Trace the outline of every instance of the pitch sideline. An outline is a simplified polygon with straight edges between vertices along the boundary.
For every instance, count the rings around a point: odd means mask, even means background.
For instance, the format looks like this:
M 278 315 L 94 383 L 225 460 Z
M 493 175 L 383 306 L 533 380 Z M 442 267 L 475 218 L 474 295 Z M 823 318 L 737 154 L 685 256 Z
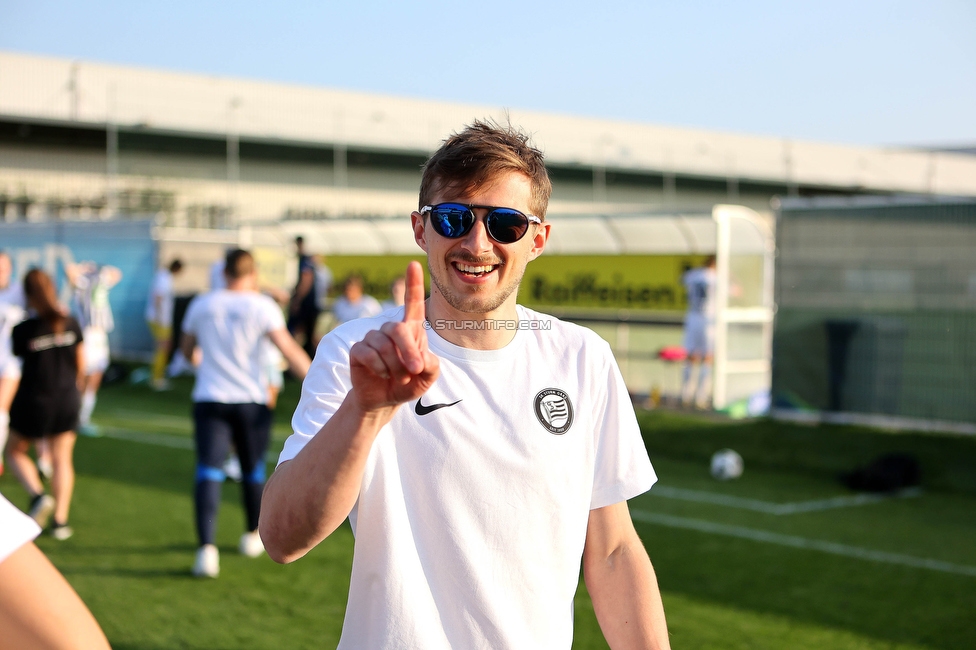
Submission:
M 651 496 L 702 503 L 707 503 L 779 516 L 866 505 L 897 498 L 914 498 L 922 495 L 922 490 L 918 488 L 910 488 L 891 494 L 876 494 L 862 493 L 849 496 L 841 496 L 832 498 L 786 503 L 779 503 L 739 497 L 704 491 L 686 489 L 660 485 L 655 485 L 647 495 Z
M 952 574 L 976 577 L 976 566 L 961 565 L 933 559 L 880 551 L 831 542 L 806 538 L 739 526 L 715 523 L 703 520 L 632 510 L 631 515 L 633 519 L 644 523 L 739 538 L 757 542 L 768 543 L 806 550 L 813 550 L 841 556 L 895 565 L 933 570 Z

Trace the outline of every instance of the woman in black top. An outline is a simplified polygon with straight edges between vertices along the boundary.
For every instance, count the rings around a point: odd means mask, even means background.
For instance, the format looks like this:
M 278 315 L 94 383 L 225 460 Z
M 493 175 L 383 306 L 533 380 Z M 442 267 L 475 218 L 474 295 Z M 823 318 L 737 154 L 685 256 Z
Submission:
M 73 454 L 80 403 L 79 387 L 83 381 L 84 363 L 81 328 L 75 319 L 65 314 L 59 306 L 51 278 L 40 269 L 31 269 L 24 278 L 24 289 L 28 306 L 36 315 L 15 326 L 11 335 L 13 352 L 23 359 L 22 375 L 19 387 L 10 409 L 10 436 L 6 450 L 7 461 L 19 480 L 33 496 L 30 515 L 44 528 L 53 511 L 52 535 L 58 539 L 68 539 L 72 532 L 67 523 L 74 482 Z M 52 454 L 53 469 L 52 482 L 53 498 L 46 494 L 34 464 L 27 454 L 30 444 L 43 438 L 48 439 Z

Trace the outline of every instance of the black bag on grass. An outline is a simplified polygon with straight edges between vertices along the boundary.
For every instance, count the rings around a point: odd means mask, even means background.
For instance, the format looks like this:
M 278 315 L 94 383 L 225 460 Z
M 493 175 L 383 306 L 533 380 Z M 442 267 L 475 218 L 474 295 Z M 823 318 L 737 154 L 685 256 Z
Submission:
M 880 456 L 867 465 L 850 472 L 841 475 L 841 482 L 851 490 L 871 492 L 889 492 L 919 485 L 920 481 L 920 464 L 914 456 L 902 453 L 891 453 Z

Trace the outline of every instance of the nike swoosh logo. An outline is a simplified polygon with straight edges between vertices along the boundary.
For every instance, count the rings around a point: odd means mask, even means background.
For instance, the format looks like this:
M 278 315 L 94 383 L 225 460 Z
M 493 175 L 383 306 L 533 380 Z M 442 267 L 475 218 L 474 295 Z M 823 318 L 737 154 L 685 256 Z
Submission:
M 451 403 L 433 404 L 428 406 L 422 405 L 422 398 L 416 402 L 415 409 L 416 415 L 423 416 L 439 409 L 452 406 L 463 400 L 459 400 Z

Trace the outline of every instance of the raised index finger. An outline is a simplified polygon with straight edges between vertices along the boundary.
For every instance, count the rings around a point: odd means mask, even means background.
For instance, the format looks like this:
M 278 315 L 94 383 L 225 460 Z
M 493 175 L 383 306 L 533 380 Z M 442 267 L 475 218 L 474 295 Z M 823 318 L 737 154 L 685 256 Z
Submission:
M 411 261 L 408 266 L 406 271 L 405 280 L 404 313 L 403 322 L 416 321 L 423 321 L 425 318 L 425 312 L 424 295 L 425 297 L 423 271 L 419 262 L 415 261 Z

